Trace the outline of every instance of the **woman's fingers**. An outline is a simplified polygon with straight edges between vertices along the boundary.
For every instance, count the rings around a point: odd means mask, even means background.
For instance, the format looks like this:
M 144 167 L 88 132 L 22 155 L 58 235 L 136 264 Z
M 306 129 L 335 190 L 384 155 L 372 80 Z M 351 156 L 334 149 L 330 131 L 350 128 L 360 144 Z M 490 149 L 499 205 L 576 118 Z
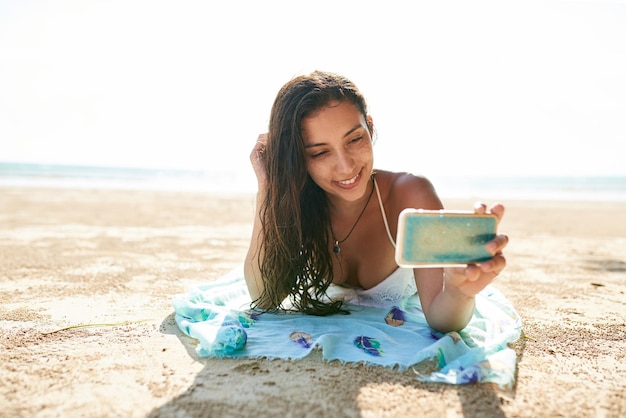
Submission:
M 476 202 L 474 205 L 474 214 L 482 214 L 489 213 L 495 215 L 499 223 L 504 215 L 505 209 L 502 204 L 497 204 L 492 207 L 488 212 L 487 209 L 487 205 L 481 202 Z
M 501 204 L 496 204 L 490 209 L 489 213 L 495 215 L 499 222 L 501 221 L 505 211 L 505 207 Z
M 476 202 L 474 205 L 474 213 L 479 214 L 485 214 L 487 210 L 487 206 L 484 203 L 480 202 Z
M 484 273 L 489 273 L 497 275 L 506 267 L 506 258 L 501 254 L 496 254 L 494 257 L 487 261 L 483 262 L 478 266 L 480 270 Z
M 508 235 L 504 234 L 497 234 L 493 240 L 486 244 L 486 250 L 490 253 L 495 255 L 502 252 L 507 245 L 509 241 Z
M 267 145 L 268 135 L 267 133 L 263 134 L 260 134 L 257 139 L 257 146 L 261 146 L 264 147 Z
M 265 166 L 265 155 L 268 136 L 266 134 L 259 135 L 250 155 L 250 160 L 257 177 L 259 184 L 265 183 L 267 176 Z
M 250 157 L 254 164 L 259 160 L 263 159 L 267 143 L 267 133 L 259 135 L 251 153 Z

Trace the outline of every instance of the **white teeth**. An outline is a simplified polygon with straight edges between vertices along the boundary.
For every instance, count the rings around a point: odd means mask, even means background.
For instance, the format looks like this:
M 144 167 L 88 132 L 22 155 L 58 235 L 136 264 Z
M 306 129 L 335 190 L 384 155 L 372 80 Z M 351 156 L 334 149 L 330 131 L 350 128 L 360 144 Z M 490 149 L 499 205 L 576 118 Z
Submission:
M 358 173 L 356 176 L 348 180 L 343 181 L 339 181 L 340 184 L 346 185 L 353 184 L 356 180 L 358 176 Z

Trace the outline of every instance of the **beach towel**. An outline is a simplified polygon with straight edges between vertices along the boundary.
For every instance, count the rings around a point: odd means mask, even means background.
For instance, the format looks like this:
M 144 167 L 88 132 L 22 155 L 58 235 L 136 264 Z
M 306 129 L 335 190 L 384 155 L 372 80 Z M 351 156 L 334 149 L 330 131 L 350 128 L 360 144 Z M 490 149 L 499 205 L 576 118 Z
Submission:
M 514 382 L 516 367 L 516 353 L 508 344 L 520 338 L 522 321 L 509 301 L 493 286 L 489 286 L 476 296 L 475 312 L 469 324 L 461 332 L 439 333 L 430 328 L 425 319 L 418 296 L 409 289 L 396 298 L 386 295 L 375 303 L 356 303 L 364 300 L 345 297 L 345 306 L 351 313 L 347 315 L 314 316 L 298 313 L 262 313 L 250 309 L 250 299 L 241 268 L 237 268 L 217 281 L 189 289 L 187 293 L 175 295 L 173 299 L 176 323 L 182 332 L 198 341 L 197 354 L 202 357 L 257 358 L 298 360 L 306 356 L 313 350 L 321 349 L 323 359 L 330 361 L 336 360 L 345 363 L 361 363 L 404 370 L 427 360 L 436 361 L 436 371 L 427 373 L 416 372 L 419 380 L 455 384 L 475 382 L 491 382 L 503 387 L 511 387 Z

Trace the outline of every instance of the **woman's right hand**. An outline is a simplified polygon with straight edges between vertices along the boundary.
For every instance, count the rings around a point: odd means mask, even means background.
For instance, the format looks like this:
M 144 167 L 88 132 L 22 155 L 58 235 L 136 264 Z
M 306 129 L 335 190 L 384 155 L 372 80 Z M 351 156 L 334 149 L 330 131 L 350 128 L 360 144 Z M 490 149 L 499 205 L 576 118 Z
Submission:
M 267 174 L 265 162 L 266 154 L 265 156 L 267 142 L 268 138 L 268 134 L 264 133 L 259 136 L 252 151 L 250 155 L 250 160 L 256 176 L 259 186 L 265 186 L 267 182 Z

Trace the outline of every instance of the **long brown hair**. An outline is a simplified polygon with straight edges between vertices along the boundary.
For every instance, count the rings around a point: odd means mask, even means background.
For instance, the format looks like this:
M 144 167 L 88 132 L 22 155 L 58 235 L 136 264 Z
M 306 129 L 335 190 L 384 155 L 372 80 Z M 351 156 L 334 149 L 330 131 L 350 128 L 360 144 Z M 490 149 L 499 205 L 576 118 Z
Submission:
M 265 159 L 269 186 L 260 212 L 264 237 L 261 250 L 263 256 L 259 266 L 264 284 L 264 291 L 255 303 L 261 306 L 273 306 L 277 310 L 286 309 L 281 304 L 285 297 L 289 296 L 294 309 L 308 314 L 323 315 L 348 312 L 342 307 L 342 302 L 324 300 L 327 290 L 333 279 L 333 268 L 329 245 L 329 227 L 330 219 L 326 194 L 308 175 L 302 127 L 302 120 L 333 102 L 349 101 L 367 118 L 367 107 L 364 97 L 349 79 L 334 73 L 316 71 L 310 74 L 297 77 L 285 84 L 278 92 L 271 111 Z

